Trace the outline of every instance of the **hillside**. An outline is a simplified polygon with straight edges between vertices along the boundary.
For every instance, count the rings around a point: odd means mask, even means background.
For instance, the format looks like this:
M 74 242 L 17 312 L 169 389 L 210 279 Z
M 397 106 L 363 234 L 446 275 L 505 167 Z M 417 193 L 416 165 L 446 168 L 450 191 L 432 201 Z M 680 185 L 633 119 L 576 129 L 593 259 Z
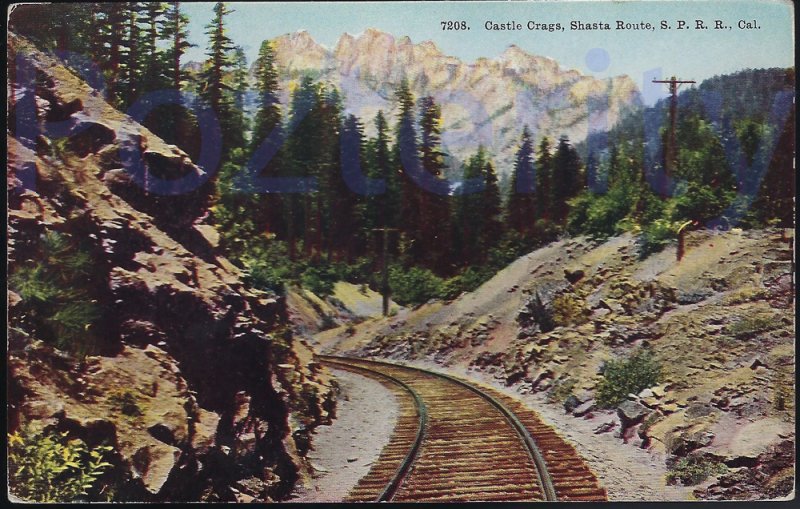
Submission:
M 676 476 L 708 468 L 712 479 L 695 487 L 694 497 L 714 499 L 771 498 L 787 494 L 794 476 L 790 451 L 794 449 L 794 312 L 791 241 L 778 230 L 720 232 L 703 230 L 688 234 L 686 257 L 676 263 L 675 246 L 639 261 L 634 236 L 624 235 L 600 244 L 580 238 L 555 242 L 516 261 L 474 292 L 448 302 L 433 301 L 392 317 L 319 333 L 314 338 L 318 351 L 387 358 L 413 364 L 432 365 L 487 380 L 530 398 L 531 405 L 550 407 L 563 428 L 571 431 L 579 448 L 590 441 L 558 413 L 589 421 L 610 441 L 645 450 Z M 637 351 L 651 351 L 662 371 L 656 382 L 605 409 L 597 401 L 605 367 Z M 598 458 L 594 467 L 603 472 L 611 462 L 637 469 L 624 447 L 613 457 Z M 651 482 L 663 487 L 665 480 L 654 468 Z
M 9 38 L 10 61 L 19 56 L 31 72 L 11 80 L 8 150 L 9 342 L 9 433 L 17 433 L 12 443 L 38 452 L 46 443 L 45 433 L 65 433 L 73 447 L 81 439 L 88 448 L 108 447 L 101 478 L 83 499 L 124 501 L 197 500 L 240 501 L 283 499 L 306 472 L 304 456 L 309 446 L 309 431 L 330 419 L 334 401 L 328 376 L 311 358 L 311 350 L 289 333 L 285 299 L 244 287 L 240 271 L 218 253 L 216 231 L 197 217 L 198 195 L 158 196 L 147 194 L 130 180 L 130 142 L 140 146 L 148 172 L 168 176 L 179 167 L 185 174 L 203 174 L 182 152 L 113 108 L 58 62 L 14 35 Z M 68 127 L 61 137 L 50 131 L 33 139 L 23 137 L 26 118 Z M 36 109 L 24 118 L 26 106 Z
M 407 78 L 416 97 L 432 96 L 442 107 L 444 143 L 449 153 L 462 161 L 481 143 L 492 153 L 500 174 L 508 175 L 523 125 L 528 125 L 538 140 L 545 135 L 555 139 L 565 133 L 574 142 L 584 140 L 589 128 L 588 103 L 605 105 L 591 114 L 606 118 L 611 127 L 628 107 L 638 107 L 641 103 L 636 85 L 630 77 L 622 76 L 601 80 L 562 68 L 553 59 L 529 54 L 513 45 L 496 58 L 481 58 L 471 64 L 446 55 L 430 40 L 415 44 L 407 37 L 398 37 L 371 28 L 356 36 L 343 34 L 334 49 L 327 49 L 316 42 L 308 32 L 301 31 L 278 37 L 273 41 L 281 82 L 282 103 L 287 104 L 290 92 L 296 88 L 301 77 L 306 74 L 339 87 L 343 94 L 345 110 L 362 119 L 367 135 L 374 135 L 373 119 L 378 111 L 393 112 L 393 96 L 401 79 Z

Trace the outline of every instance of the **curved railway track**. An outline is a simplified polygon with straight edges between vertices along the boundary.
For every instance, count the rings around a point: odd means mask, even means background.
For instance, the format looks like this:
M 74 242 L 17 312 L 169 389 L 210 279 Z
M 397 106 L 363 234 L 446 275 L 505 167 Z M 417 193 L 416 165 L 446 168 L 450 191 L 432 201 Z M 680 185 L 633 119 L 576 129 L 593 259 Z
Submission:
M 391 439 L 371 469 L 347 496 L 346 502 L 393 501 L 423 502 L 559 500 L 602 501 L 607 499 L 605 491 L 576 451 L 530 410 L 515 399 L 490 388 L 480 387 L 450 375 L 378 361 L 319 355 L 320 360 L 331 367 L 352 371 L 379 381 L 396 395 L 400 409 L 398 422 Z

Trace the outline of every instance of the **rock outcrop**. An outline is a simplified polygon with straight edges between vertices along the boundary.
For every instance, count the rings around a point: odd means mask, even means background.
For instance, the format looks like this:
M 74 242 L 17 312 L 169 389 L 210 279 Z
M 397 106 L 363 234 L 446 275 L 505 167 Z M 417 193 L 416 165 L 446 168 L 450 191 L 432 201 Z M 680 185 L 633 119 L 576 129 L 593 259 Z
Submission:
M 311 350 L 291 335 L 284 300 L 275 296 L 250 290 L 243 285 L 239 271 L 215 251 L 212 229 L 201 221 L 208 193 L 202 186 L 182 194 L 156 193 L 146 187 L 148 175 L 167 181 L 188 176 L 203 177 L 204 172 L 176 147 L 168 146 L 146 129 L 110 106 L 56 59 L 41 52 L 20 37 L 9 36 L 10 60 L 21 63 L 11 81 L 8 153 L 8 224 L 10 273 L 36 262 L 33 248 L 45 234 L 56 233 L 81 245 L 93 266 L 86 290 L 103 314 L 86 332 L 102 340 L 84 355 L 69 355 L 42 340 L 30 323 L 26 298 L 13 290 L 9 293 L 10 340 L 9 345 L 9 421 L 11 430 L 32 422 L 82 438 L 90 445 L 104 443 L 114 446 L 113 484 L 118 499 L 139 501 L 180 500 L 278 500 L 287 496 L 297 479 L 304 475 L 303 457 L 313 427 L 330 419 L 333 408 L 332 393 L 325 372 L 312 364 Z M 130 153 L 140 156 L 140 165 L 131 167 Z

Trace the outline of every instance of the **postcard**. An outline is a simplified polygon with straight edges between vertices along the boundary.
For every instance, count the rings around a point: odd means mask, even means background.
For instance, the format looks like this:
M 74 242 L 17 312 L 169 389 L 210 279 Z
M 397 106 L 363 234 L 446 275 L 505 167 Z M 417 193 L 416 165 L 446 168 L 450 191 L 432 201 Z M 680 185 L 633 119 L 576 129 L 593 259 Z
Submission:
M 7 10 L 7 496 L 11 502 L 280 502 L 791 501 L 795 496 L 795 5 L 783 0 L 553 1 L 16 3 Z

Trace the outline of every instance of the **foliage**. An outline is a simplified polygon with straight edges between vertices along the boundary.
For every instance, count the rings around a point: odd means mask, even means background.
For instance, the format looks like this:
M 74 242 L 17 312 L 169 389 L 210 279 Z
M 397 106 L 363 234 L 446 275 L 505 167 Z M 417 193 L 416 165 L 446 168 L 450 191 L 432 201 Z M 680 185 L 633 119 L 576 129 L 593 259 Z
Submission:
M 734 194 L 726 191 L 696 182 L 689 182 L 685 187 L 673 200 L 671 207 L 673 221 L 693 220 L 703 224 L 721 216 L 728 206 L 733 202 Z
M 569 378 L 562 379 L 555 382 L 552 388 L 548 391 L 547 396 L 548 401 L 552 403 L 564 403 L 569 396 L 573 395 L 573 391 L 577 384 L 577 380 L 567 377 Z
M 11 268 L 9 279 L 9 288 L 19 294 L 22 299 L 18 315 L 12 315 L 12 319 L 27 324 L 37 336 L 61 349 L 82 355 L 92 352 L 96 348 L 98 340 L 93 327 L 101 315 L 101 308 L 92 295 L 93 273 L 93 262 L 88 252 L 83 249 L 68 235 L 46 231 L 31 247 L 30 258 L 25 262 Z
M 773 316 L 766 314 L 759 314 L 744 317 L 726 327 L 726 332 L 737 339 L 747 339 L 757 335 L 774 329 L 778 326 Z
M 112 450 L 110 446 L 100 446 L 90 449 L 80 439 L 68 439 L 68 433 L 35 433 L 29 428 L 24 428 L 8 436 L 8 467 L 10 492 L 25 501 L 45 503 L 62 502 L 72 502 L 83 498 L 96 488 L 97 480 L 113 466 L 105 459 Z
M 119 411 L 128 416 L 135 417 L 143 415 L 142 409 L 135 395 L 129 390 L 122 390 L 110 395 L 109 400 L 115 410 Z
M 652 254 L 660 251 L 676 238 L 679 224 L 665 219 L 659 219 L 645 227 L 637 242 L 639 250 L 639 255 L 642 259 Z
M 329 296 L 333 293 L 335 283 L 338 279 L 338 275 L 334 270 L 327 266 L 310 266 L 301 274 L 301 283 L 303 287 L 322 298 Z
M 392 290 L 392 299 L 402 305 L 414 305 L 424 303 L 431 299 L 442 297 L 444 289 L 444 281 L 429 269 L 418 267 L 414 267 L 407 269 L 397 266 L 393 266 L 389 272 L 389 283 Z
M 675 484 L 678 482 L 685 486 L 690 486 L 699 484 L 706 480 L 710 475 L 717 475 L 727 472 L 727 467 L 722 463 L 706 459 L 696 455 L 691 455 L 680 459 L 674 463 L 667 475 L 667 480 L 668 484 Z
M 598 386 L 597 393 L 597 401 L 599 406 L 606 408 L 612 408 L 623 402 L 629 393 L 637 394 L 644 389 L 657 384 L 661 376 L 661 365 L 654 357 L 651 351 L 647 349 L 641 349 L 631 354 L 628 358 L 608 361 L 605 365 L 603 377 Z
M 553 300 L 552 306 L 553 310 L 552 315 L 555 325 L 559 326 L 578 325 L 584 323 L 588 320 L 589 312 L 584 302 L 573 293 L 564 293 L 556 296 Z

